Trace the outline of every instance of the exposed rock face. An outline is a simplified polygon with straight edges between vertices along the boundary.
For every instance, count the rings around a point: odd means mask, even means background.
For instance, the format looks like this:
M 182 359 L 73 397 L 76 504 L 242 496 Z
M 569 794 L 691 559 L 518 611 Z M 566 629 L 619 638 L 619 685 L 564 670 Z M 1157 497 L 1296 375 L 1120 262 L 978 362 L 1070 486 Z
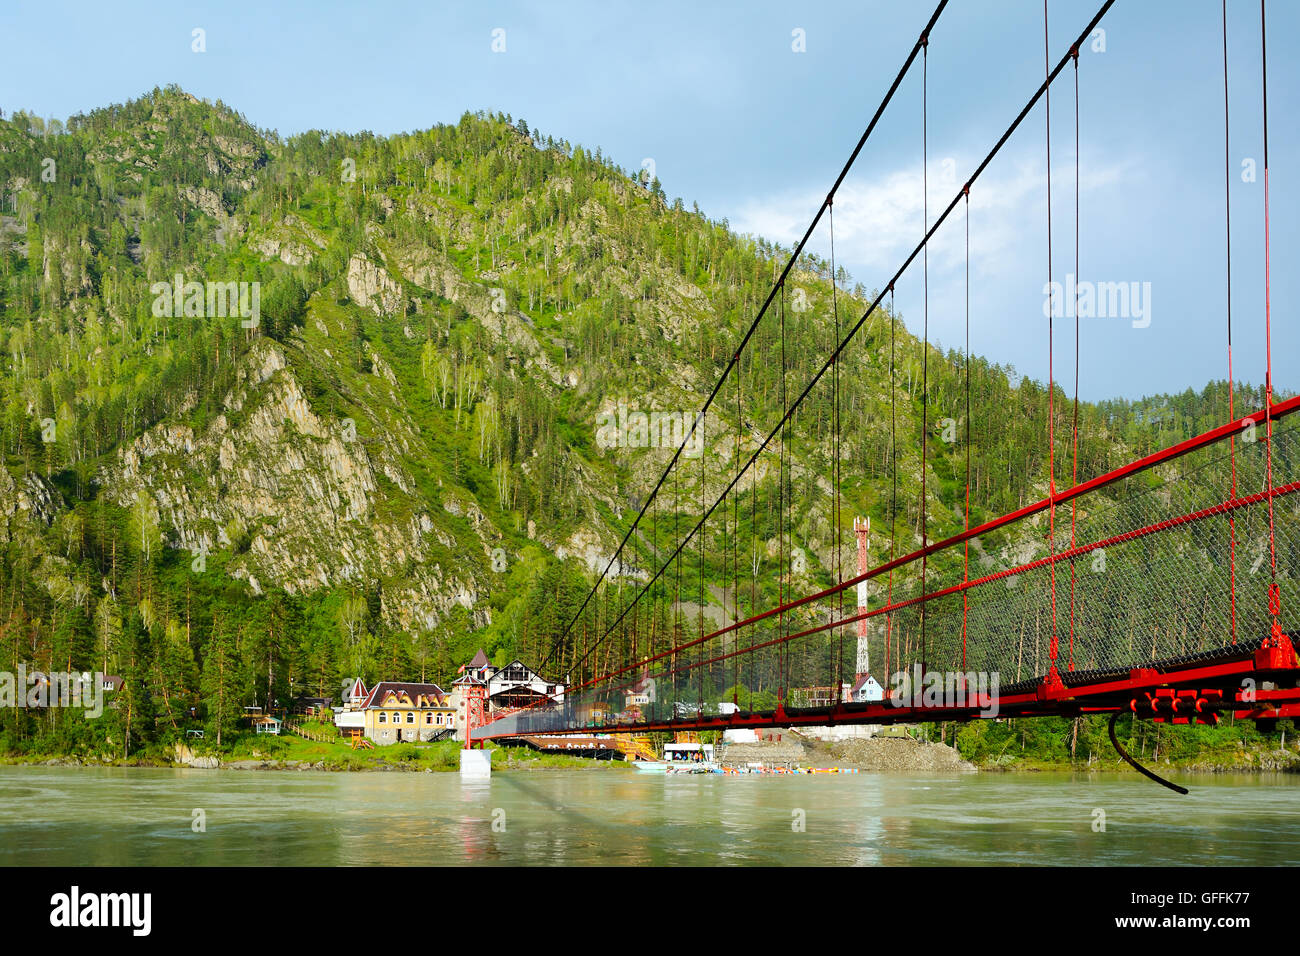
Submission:
M 179 190 L 182 197 L 215 219 L 221 220 L 226 217 L 227 213 L 219 195 L 212 190 L 201 187 L 184 186 Z
M 288 265 L 295 266 L 300 266 L 312 261 L 312 252 L 305 244 L 288 240 L 281 240 L 269 237 L 260 239 L 253 243 L 254 247 L 260 252 L 270 258 L 276 258 Z
M 0 541 L 7 542 L 19 540 L 25 535 L 33 533 L 52 521 L 59 508 L 52 488 L 40 477 L 31 473 L 16 481 L 6 469 L 0 468 Z
M 415 484 L 400 460 L 401 433 L 395 429 L 361 441 L 339 422 L 324 419 L 310 403 L 277 342 L 259 339 L 240 369 L 240 383 L 224 400 L 226 410 L 201 431 L 177 423 L 160 423 L 120 450 L 116 461 L 101 477 L 107 494 L 125 508 L 136 506 L 141 490 L 155 503 L 167 546 L 184 550 L 197 557 L 225 548 L 236 551 L 227 572 L 246 581 L 255 594 L 272 584 L 294 594 L 347 583 L 362 585 L 392 577 L 392 586 L 382 590 L 382 613 L 391 624 L 415 629 L 433 627 L 454 604 L 470 608 L 479 623 L 486 623 L 486 611 L 477 610 L 481 588 L 472 571 L 448 566 L 446 557 L 457 542 L 414 491 Z
M 373 310 L 377 315 L 395 315 L 401 308 L 403 295 L 400 286 L 383 267 L 370 261 L 364 253 L 357 253 L 349 260 L 346 278 L 349 294 L 359 306 Z

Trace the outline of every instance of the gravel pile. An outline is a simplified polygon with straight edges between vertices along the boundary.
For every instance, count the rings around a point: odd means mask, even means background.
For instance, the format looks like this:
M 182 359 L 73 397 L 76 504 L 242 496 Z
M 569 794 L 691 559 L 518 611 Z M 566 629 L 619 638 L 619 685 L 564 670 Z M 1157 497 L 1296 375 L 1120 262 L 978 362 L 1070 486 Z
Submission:
M 903 737 L 876 737 L 827 744 L 817 748 L 830 761 L 830 765 L 876 772 L 913 772 L 946 773 L 975 772 L 974 765 L 962 759 L 952 747 L 937 743 L 926 743 Z
M 808 764 L 809 756 L 806 748 L 788 735 L 783 735 L 783 740 L 779 742 L 735 743 L 726 745 L 719 755 L 719 762 L 726 767 L 744 768 L 752 763 L 762 763 L 764 767 L 791 767 Z

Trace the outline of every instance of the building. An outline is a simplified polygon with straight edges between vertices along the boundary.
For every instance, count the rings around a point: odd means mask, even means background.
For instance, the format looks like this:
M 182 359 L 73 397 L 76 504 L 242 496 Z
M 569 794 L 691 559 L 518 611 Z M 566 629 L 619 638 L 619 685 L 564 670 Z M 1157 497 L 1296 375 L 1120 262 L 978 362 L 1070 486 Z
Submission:
M 655 701 L 655 682 L 653 678 L 645 676 L 624 690 L 625 708 L 630 710 L 634 707 L 639 709 L 649 705 Z
M 341 692 L 341 705 L 331 708 L 334 713 L 334 723 L 341 736 L 352 739 L 363 737 L 365 727 L 365 716 L 361 708 L 369 694 L 360 677 L 356 677 L 343 685 Z
M 455 725 L 457 739 L 464 740 L 467 700 L 471 695 L 485 698 L 488 716 L 543 703 L 563 701 L 564 684 L 546 680 L 517 659 L 500 668 L 490 663 L 484 651 L 480 648 L 469 663 L 460 669 L 460 676 L 453 684 L 449 700 L 456 713 Z
M 882 701 L 884 697 L 884 690 L 875 679 L 868 674 L 859 674 L 853 687 L 850 692 L 850 701 L 857 703 Z
M 361 735 L 380 745 L 436 739 L 452 729 L 455 723 L 455 711 L 446 693 L 436 684 L 381 681 L 375 685 L 355 710 L 345 710 L 335 718 L 342 732 L 345 725 L 339 723 L 338 717 L 360 713 Z M 356 722 L 354 717 L 346 723 L 353 727 Z
M 357 709 L 365 700 L 369 694 L 360 677 L 356 677 L 344 685 L 341 697 L 342 709 Z
M 517 659 L 490 675 L 487 681 L 489 711 L 520 708 L 548 701 L 559 701 L 563 699 L 564 688 L 562 684 L 545 680 Z
M 280 735 L 283 725 L 283 721 L 272 716 L 265 716 L 254 719 L 253 725 L 257 734 L 261 734 Z
M 452 691 L 449 700 L 454 709 L 455 740 L 465 741 L 467 737 L 466 728 L 471 718 L 471 709 L 475 726 L 481 726 L 484 721 L 484 716 L 486 693 L 486 682 L 478 677 L 479 668 L 465 667 L 461 676 L 452 683 Z M 482 655 L 481 650 L 475 659 Z
M 291 712 L 296 715 L 303 715 L 309 717 L 325 716 L 331 713 L 332 698 L 324 697 L 300 696 L 291 703 Z
M 486 685 L 489 712 L 526 707 L 548 699 L 557 702 L 563 700 L 564 686 L 561 682 L 547 681 L 516 658 L 504 667 L 498 668 L 490 663 L 483 650 L 479 649 L 470 663 L 461 669 L 462 676 Z

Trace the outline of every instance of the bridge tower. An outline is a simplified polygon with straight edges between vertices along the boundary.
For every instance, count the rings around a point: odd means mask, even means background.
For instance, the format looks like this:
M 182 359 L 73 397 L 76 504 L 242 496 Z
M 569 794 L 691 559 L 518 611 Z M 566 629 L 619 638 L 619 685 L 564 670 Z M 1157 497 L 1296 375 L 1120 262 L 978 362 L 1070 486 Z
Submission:
M 850 701 L 878 701 L 884 698 L 883 690 L 870 673 L 868 620 L 861 617 L 857 623 L 857 640 L 854 683 L 850 693 Z M 865 574 L 868 569 L 867 549 L 870 526 L 870 518 L 855 517 L 854 528 L 858 543 L 858 575 Z M 859 614 L 864 613 L 868 607 L 867 582 L 863 581 L 857 584 L 857 606 Z
M 854 686 L 855 690 L 869 675 L 869 642 L 866 618 L 861 618 L 857 623 L 857 639 Z M 858 575 L 864 574 L 867 570 L 867 552 L 870 518 L 855 517 L 853 527 L 857 536 L 858 550 Z M 867 609 L 867 583 L 863 581 L 857 584 L 857 606 L 860 614 Z
M 459 690 L 464 709 L 463 720 L 465 739 L 460 761 L 460 771 L 463 776 L 472 777 L 490 776 L 490 752 L 483 751 L 481 741 L 477 751 L 473 750 L 472 730 L 482 726 L 486 723 L 487 697 L 487 685 L 468 672 L 452 683 Z

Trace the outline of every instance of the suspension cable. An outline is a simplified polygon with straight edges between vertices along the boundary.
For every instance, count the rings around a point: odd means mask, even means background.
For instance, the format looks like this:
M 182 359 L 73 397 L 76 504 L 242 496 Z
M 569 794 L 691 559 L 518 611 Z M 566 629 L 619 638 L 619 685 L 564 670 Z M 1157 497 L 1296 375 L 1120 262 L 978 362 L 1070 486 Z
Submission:
M 1080 317 L 1079 313 L 1080 287 L 1079 257 L 1080 253 L 1080 170 L 1079 51 L 1077 45 L 1072 50 L 1074 65 L 1075 169 L 1074 252 L 1075 256 L 1074 269 L 1075 300 L 1074 304 L 1075 342 L 1074 390 L 1072 424 L 1072 487 L 1078 484 L 1079 412 L 1080 339 Z M 1076 562 L 1072 560 L 1070 564 L 1070 593 L 1068 671 L 1074 671 L 1073 655 L 1075 634 L 1076 589 L 1077 571 Z M 1071 548 L 1076 547 L 1077 513 L 1077 498 L 1071 500 Z
M 965 390 L 965 498 L 963 530 L 968 532 L 970 525 L 970 500 L 971 454 L 970 432 L 971 426 L 970 351 L 970 241 L 969 218 L 969 187 L 965 191 L 964 213 L 965 227 L 965 343 L 964 356 Z M 966 670 L 968 623 L 968 593 L 963 590 L 962 644 L 962 671 L 964 676 Z M 969 539 L 964 543 L 963 562 L 963 584 L 969 580 Z
M 779 277 L 736 347 L 730 360 L 703 405 L 700 416 L 706 413 L 718 394 L 725 380 L 739 361 L 739 357 L 753 336 L 759 324 L 775 300 L 779 286 L 791 272 L 837 191 L 875 129 L 885 110 L 920 52 L 921 43 L 919 39 L 913 46 L 871 119 L 835 180 L 822 204 L 818 209 L 803 236 L 795 246 Z M 696 426 L 693 422 L 651 492 L 650 500 L 657 496 L 694 434 Z M 614 565 L 612 558 L 564 631 L 566 636 Z M 928 35 L 947 6 L 948 0 L 939 0 L 922 34 Z M 631 539 L 647 510 L 644 505 L 624 535 L 623 544 Z M 558 637 L 540 669 L 544 668 L 564 641 Z
M 926 167 L 928 156 L 928 36 L 923 46 L 923 89 L 922 94 L 923 160 L 923 342 L 922 352 L 923 376 L 921 403 L 921 452 L 920 473 L 921 485 L 920 518 L 923 550 L 928 544 L 926 477 L 927 449 L 929 437 L 928 398 L 928 171 Z M 921 674 L 923 679 L 927 669 L 926 645 L 927 627 L 927 608 L 923 604 L 920 613 L 921 643 Z M 921 594 L 926 594 L 928 554 L 922 554 Z
M 880 291 L 862 315 L 847 332 L 832 356 L 828 356 L 807 383 L 792 405 L 788 404 L 782 418 L 759 444 L 742 467 L 741 474 L 745 473 L 778 435 L 797 408 L 831 367 L 832 360 L 844 350 L 872 313 L 881 304 L 885 293 Z M 1069 60 L 1068 52 L 1061 59 L 1046 79 L 1029 99 L 978 165 L 969 179 L 967 185 L 974 184 L 1029 114 Z M 890 290 L 921 253 L 924 244 L 947 220 L 964 194 L 959 190 L 929 228 L 925 239 L 916 245 L 903 261 L 888 282 L 886 289 Z M 1115 0 L 1105 0 L 1086 26 L 1075 42 L 1082 43 L 1114 4 Z M 736 484 L 732 481 L 708 510 L 713 511 Z M 642 589 L 648 589 L 663 572 L 662 568 Z M 684 547 L 685 541 L 678 544 L 678 550 Z
M 895 382 L 896 330 L 896 313 L 894 288 L 892 282 L 889 288 L 890 302 L 890 368 L 889 372 L 890 392 L 891 434 L 891 490 L 890 523 L 891 534 L 890 557 L 891 562 L 896 556 L 897 488 L 897 452 L 896 429 L 897 390 Z M 886 638 L 885 677 L 889 672 L 890 645 L 892 634 L 892 611 L 886 617 Z M 887 604 L 892 606 L 893 568 L 889 570 L 888 583 Z
M 741 619 L 739 581 L 740 493 L 733 497 L 732 569 L 733 576 L 732 599 L 732 618 L 733 624 Z M 734 446 L 734 468 L 738 476 L 740 466 L 740 444 L 744 430 L 743 407 L 743 370 L 738 364 L 736 376 L 736 434 Z M 738 657 L 733 667 L 733 694 L 732 703 L 738 707 L 739 669 L 740 663 Z
M 833 500 L 834 548 L 834 571 L 837 585 L 843 581 L 842 560 L 840 486 L 841 433 L 838 359 L 832 368 L 833 400 L 833 479 L 834 487 Z M 833 214 L 833 207 L 827 210 L 830 241 L 832 297 L 834 329 L 834 341 L 838 344 L 840 331 L 838 312 L 836 262 L 835 257 Z M 842 696 L 844 649 L 844 631 L 840 628 L 834 685 L 836 703 Z M 838 592 L 838 613 L 842 619 L 844 602 L 843 591 Z
M 1052 258 L 1050 101 L 1050 81 L 1046 93 L 1046 109 L 1047 231 L 1049 356 L 1047 424 L 1049 468 L 1049 555 L 1055 555 L 1055 499 L 1054 436 L 1054 329 L 1055 291 L 1052 287 L 1053 264 Z M 1053 560 L 1050 569 L 1051 636 L 1049 646 L 1049 681 L 1057 677 L 1056 662 L 1058 654 L 1057 607 L 1056 596 L 1056 564 Z M 1043 1 L 1045 74 L 1050 70 L 1048 19 L 1048 0 Z
M 788 504 L 785 497 L 785 471 L 787 419 L 781 425 L 779 452 L 778 491 L 778 602 L 784 609 L 786 589 L 786 576 L 789 570 L 786 548 L 786 515 Z M 788 409 L 786 390 L 787 366 L 785 313 L 785 286 L 783 281 L 780 288 L 780 301 L 778 313 L 780 322 L 780 370 L 782 407 Z M 779 657 L 779 679 L 778 706 L 784 704 L 789 663 L 788 647 L 783 643 Z M 779 616 L 778 629 L 783 638 L 786 633 L 785 613 L 783 609 Z
M 1272 620 L 1270 640 L 1275 644 L 1282 639 L 1282 630 L 1278 619 L 1280 612 L 1280 594 L 1277 582 L 1277 564 L 1273 491 L 1273 391 L 1271 353 L 1270 250 L 1269 186 L 1267 71 L 1267 57 L 1265 0 L 1260 0 L 1261 32 L 1262 110 L 1264 178 L 1264 252 L 1265 274 L 1265 327 L 1266 349 L 1265 417 L 1267 432 L 1266 487 L 1269 492 L 1268 511 L 1271 580 L 1268 597 L 1268 605 Z
M 1222 0 L 1222 29 L 1224 96 L 1224 154 L 1226 317 L 1228 373 L 1227 391 L 1228 403 L 1228 421 L 1235 420 L 1234 400 L 1235 382 L 1233 371 L 1232 342 L 1231 242 L 1231 176 L 1229 109 L 1229 82 L 1226 1 Z M 1235 645 L 1237 641 L 1237 619 L 1235 595 L 1236 557 L 1235 513 L 1230 513 L 1228 518 L 1230 537 L 1230 625 L 1231 643 Z M 1236 440 L 1230 442 L 1231 498 L 1237 496 Z

